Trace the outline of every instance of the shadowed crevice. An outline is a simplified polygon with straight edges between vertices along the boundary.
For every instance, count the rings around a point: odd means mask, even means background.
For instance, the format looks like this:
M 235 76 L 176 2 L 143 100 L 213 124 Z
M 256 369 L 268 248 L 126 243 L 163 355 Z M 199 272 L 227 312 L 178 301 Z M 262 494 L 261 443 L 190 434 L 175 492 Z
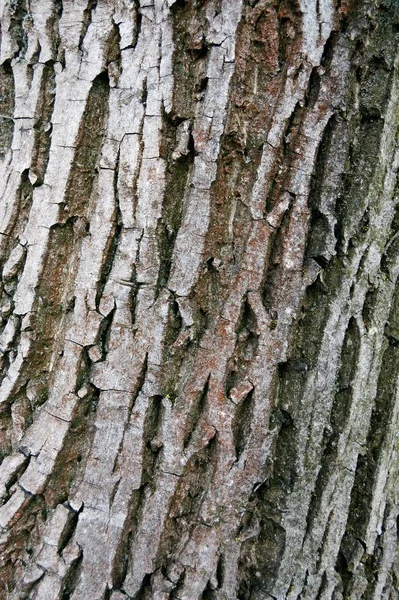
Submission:
M 48 164 L 50 151 L 52 126 L 51 122 L 55 101 L 56 91 L 56 87 L 54 66 L 52 65 L 44 65 L 41 85 L 39 95 L 38 105 L 39 113 L 36 117 L 34 128 L 34 147 L 31 165 L 30 169 L 31 177 L 34 186 L 38 186 L 43 183 Z
M 10 61 L 6 61 L 0 65 L 0 158 L 3 158 L 11 147 L 14 130 L 14 120 L 15 88 L 13 71 L 11 66 Z
M 196 401 L 192 404 L 191 410 L 186 420 L 185 424 L 186 434 L 184 438 L 184 448 L 188 447 L 194 435 L 202 417 L 204 416 L 208 397 L 210 378 L 211 376 L 209 375 L 201 392 L 198 396 Z
M 396 393 L 396 380 L 398 375 L 399 355 L 399 348 L 390 344 L 384 352 L 381 371 L 379 377 L 374 408 L 372 412 L 365 450 L 358 459 L 348 516 L 346 531 L 342 541 L 340 550 L 349 565 L 358 546 L 358 540 L 364 540 L 371 515 L 372 500 L 375 493 L 374 486 L 380 467 L 380 458 L 384 450 L 384 442 L 394 408 Z
M 103 72 L 94 79 L 88 97 L 85 110 L 75 144 L 76 150 L 65 192 L 65 204 L 68 208 L 68 215 L 90 218 L 92 207 L 90 202 L 94 179 L 96 175 L 96 167 L 104 135 L 108 115 L 109 81 L 107 73 Z

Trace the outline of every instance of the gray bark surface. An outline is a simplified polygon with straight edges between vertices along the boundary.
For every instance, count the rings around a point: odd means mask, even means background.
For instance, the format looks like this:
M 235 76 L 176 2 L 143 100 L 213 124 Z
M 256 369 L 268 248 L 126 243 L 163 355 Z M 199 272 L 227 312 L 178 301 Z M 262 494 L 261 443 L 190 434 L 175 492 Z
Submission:
M 396 0 L 29 0 L 5 0 L 0 3 L 0 499 L 0 600 L 235 600 L 399 600 L 398 516 L 399 512 L 399 215 L 398 211 L 399 125 L 399 6 Z

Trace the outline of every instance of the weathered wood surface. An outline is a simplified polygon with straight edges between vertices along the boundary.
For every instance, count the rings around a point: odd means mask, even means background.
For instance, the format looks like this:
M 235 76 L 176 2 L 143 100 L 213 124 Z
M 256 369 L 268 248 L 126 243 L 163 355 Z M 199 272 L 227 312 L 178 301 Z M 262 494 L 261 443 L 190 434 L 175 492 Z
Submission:
M 398 147 L 399 103 L 398 56 L 399 8 L 396 0 L 367 1 L 299 0 L 98 0 L 4 0 L 0 5 L 1 30 L 0 71 L 0 253 L 1 279 L 0 495 L 0 598 L 48 600 L 199 599 L 399 599 L 398 539 L 399 326 Z

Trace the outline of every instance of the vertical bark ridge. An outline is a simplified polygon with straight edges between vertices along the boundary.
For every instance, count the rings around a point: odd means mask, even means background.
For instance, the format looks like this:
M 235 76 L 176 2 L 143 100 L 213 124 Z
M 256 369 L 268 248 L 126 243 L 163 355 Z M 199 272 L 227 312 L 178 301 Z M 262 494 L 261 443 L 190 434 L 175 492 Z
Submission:
M 0 350 L 2 354 L 0 449 L 2 584 L 3 597 L 44 599 L 201 598 L 382 598 L 396 589 L 397 499 L 396 439 L 397 187 L 397 10 L 387 2 L 377 8 L 371 1 L 337 7 L 333 2 L 154 1 L 21 3 L 3 5 L 0 86 L 9 89 L 0 123 L 2 185 L 0 244 L 2 273 Z

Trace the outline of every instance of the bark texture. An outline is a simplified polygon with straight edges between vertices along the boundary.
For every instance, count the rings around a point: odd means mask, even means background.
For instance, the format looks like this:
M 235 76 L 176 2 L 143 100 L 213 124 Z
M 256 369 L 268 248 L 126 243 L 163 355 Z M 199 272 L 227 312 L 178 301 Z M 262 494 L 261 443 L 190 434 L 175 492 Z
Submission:
M 399 8 L 397 0 L 5 0 L 1 2 L 0 92 L 0 264 L 1 268 L 0 507 L 0 598 L 7 600 L 137 600 L 398 599 L 399 268 L 398 151 L 399 105 Z

